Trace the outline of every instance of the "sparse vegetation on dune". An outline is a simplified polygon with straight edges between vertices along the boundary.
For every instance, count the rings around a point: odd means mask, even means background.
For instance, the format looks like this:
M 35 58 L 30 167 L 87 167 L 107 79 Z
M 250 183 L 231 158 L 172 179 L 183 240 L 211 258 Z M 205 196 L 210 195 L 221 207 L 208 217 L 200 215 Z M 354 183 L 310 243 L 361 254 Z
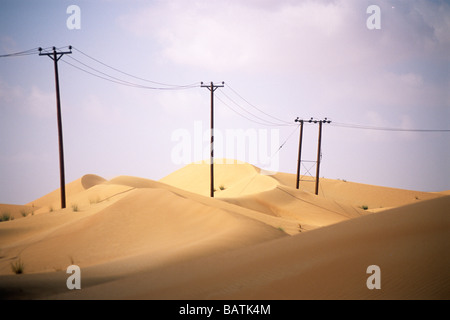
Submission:
M 20 274 L 24 273 L 24 264 L 23 262 L 20 258 L 13 263 L 11 263 L 11 267 L 12 271 L 16 274 Z
M 6 211 L 2 213 L 0 217 L 0 222 L 5 221 L 13 220 L 14 219 L 11 215 L 10 212 Z

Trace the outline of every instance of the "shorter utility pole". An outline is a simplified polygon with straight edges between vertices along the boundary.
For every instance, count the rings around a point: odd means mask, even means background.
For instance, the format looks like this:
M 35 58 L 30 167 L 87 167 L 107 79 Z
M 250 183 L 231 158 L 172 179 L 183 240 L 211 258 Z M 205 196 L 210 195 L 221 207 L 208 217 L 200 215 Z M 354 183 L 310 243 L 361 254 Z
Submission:
M 301 158 L 302 142 L 303 130 L 303 126 L 304 120 L 300 119 L 299 120 L 298 116 L 296 120 L 295 118 L 295 122 L 299 122 L 300 124 L 299 143 L 298 157 L 297 170 L 296 189 L 299 189 L 300 176 Z
M 64 161 L 63 142 L 62 119 L 61 113 L 60 92 L 59 87 L 58 62 L 61 57 L 65 54 L 72 54 L 71 48 L 73 47 L 69 46 L 70 51 L 64 52 L 57 52 L 55 47 L 53 47 L 53 52 L 49 53 L 42 53 L 42 48 L 39 48 L 39 56 L 47 56 L 51 58 L 54 62 L 55 84 L 56 93 L 57 111 L 58 134 L 59 148 L 60 179 L 61 203 L 61 209 L 66 208 L 65 176 Z
M 204 85 L 202 81 L 201 83 L 201 87 L 209 88 L 207 89 L 210 90 L 211 94 L 211 127 L 210 156 L 210 197 L 214 197 L 214 92 L 217 88 L 222 87 L 224 87 L 224 83 L 223 81 L 221 85 L 216 85 L 212 82 L 208 85 Z
M 314 120 L 314 123 L 320 122 L 319 123 L 319 128 L 318 147 L 317 159 L 316 170 L 316 179 L 315 190 L 315 194 L 318 195 L 319 187 L 319 174 L 320 168 L 321 154 L 321 150 L 322 130 L 322 123 L 331 123 L 331 121 L 326 118 L 323 120 L 318 120 L 320 121 Z M 313 121 L 312 119 L 308 121 L 311 122 Z

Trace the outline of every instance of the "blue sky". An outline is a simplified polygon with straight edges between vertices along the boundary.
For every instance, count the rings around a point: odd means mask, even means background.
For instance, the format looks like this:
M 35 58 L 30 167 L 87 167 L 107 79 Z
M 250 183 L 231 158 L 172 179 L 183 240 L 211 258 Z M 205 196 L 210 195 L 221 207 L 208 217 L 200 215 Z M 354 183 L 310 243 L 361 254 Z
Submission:
M 59 63 L 64 140 L 66 182 L 70 182 L 90 172 L 110 179 L 119 175 L 130 175 L 153 179 L 159 179 L 185 165 L 174 161 L 174 151 L 181 145 L 176 133 L 187 133 L 192 151 L 199 138 L 196 132 L 203 131 L 201 148 L 208 152 L 209 91 L 199 86 L 199 82 L 225 82 L 225 87 L 216 90 L 215 125 L 220 133 L 246 131 L 260 134 L 258 138 L 275 133 L 275 146 L 286 142 L 278 152 L 269 151 L 271 157 L 276 157 L 279 171 L 296 173 L 298 131 L 294 125 L 276 126 L 272 124 L 294 124 L 295 117 L 320 119 L 327 117 L 334 122 L 323 127 L 321 176 L 379 185 L 425 191 L 450 190 L 450 157 L 449 132 L 390 131 L 349 128 L 341 124 L 400 129 L 450 129 L 449 65 L 450 39 L 450 5 L 444 1 L 270 1 L 122 1 L 118 0 L 90 1 L 16 1 L 2 0 L 0 4 L 0 55 L 38 48 L 74 46 L 73 54 L 62 57 Z M 37 54 L 0 59 L 0 203 L 27 203 L 59 187 L 58 147 L 53 62 Z M 197 87 L 181 90 L 153 90 L 122 85 L 93 76 L 72 66 L 96 73 L 94 69 L 123 80 L 147 86 L 151 84 L 112 70 L 89 57 L 134 76 L 163 83 L 181 85 L 197 83 Z M 317 125 L 306 125 L 304 130 L 303 160 L 315 160 L 317 147 Z M 366 25 L 370 4 L 380 7 L 381 30 L 369 30 Z M 67 29 L 67 7 L 78 4 L 80 11 L 80 29 Z M 216 156 L 231 156 L 226 151 L 217 148 Z M 311 163 L 306 163 L 306 169 L 314 173 Z

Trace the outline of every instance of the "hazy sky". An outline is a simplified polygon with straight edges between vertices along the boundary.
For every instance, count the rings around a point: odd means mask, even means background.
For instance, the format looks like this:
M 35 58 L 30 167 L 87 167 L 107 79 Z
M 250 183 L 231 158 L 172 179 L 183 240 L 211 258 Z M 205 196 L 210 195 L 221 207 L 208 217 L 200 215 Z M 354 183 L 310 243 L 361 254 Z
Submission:
M 337 0 L 333 1 L 258 0 L 244 1 L 121 1 L 117 0 L 91 1 L 41 1 L 1 0 L 0 5 L 0 56 L 30 49 L 73 46 L 72 54 L 63 56 L 59 64 L 64 140 L 66 183 L 93 172 L 108 179 L 120 175 L 137 176 L 156 180 L 184 166 L 186 160 L 208 159 L 210 106 L 210 91 L 199 86 L 200 82 L 226 83 L 215 91 L 216 156 L 235 156 L 259 166 L 269 158 L 279 171 L 296 173 L 299 132 L 293 119 L 328 118 L 334 122 L 323 126 L 321 176 L 371 184 L 425 191 L 450 190 L 450 132 L 393 131 L 356 128 L 343 125 L 404 129 L 450 129 L 450 4 L 446 1 Z M 55 92 L 53 60 L 34 54 L 0 58 L 0 203 L 27 203 L 59 187 L 59 171 Z M 317 150 L 318 124 L 304 126 L 303 160 L 302 173 L 315 173 L 314 162 Z M 116 70 L 144 79 L 171 85 L 197 85 L 181 90 L 152 90 L 147 87 L 172 88 L 128 76 Z M 237 137 L 249 142 L 243 154 L 225 148 Z M 67 8 L 75 4 L 81 9 L 78 16 Z M 367 8 L 372 5 L 380 7 L 379 17 Z M 368 29 L 367 20 L 371 23 L 379 22 L 379 29 Z M 79 22 L 79 29 L 70 29 L 66 23 L 70 24 Z

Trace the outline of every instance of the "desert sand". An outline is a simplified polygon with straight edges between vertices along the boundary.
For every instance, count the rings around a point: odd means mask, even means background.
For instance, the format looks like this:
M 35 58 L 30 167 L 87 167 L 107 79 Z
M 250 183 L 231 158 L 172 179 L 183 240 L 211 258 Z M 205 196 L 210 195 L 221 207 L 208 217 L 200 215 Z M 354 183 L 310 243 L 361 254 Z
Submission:
M 314 195 L 312 177 L 302 177 L 299 190 L 295 189 L 295 175 L 286 173 L 268 174 L 248 163 L 215 164 L 215 198 L 209 198 L 209 163 L 193 163 L 158 181 L 128 176 L 121 176 L 108 180 L 90 173 L 66 185 L 67 208 L 60 209 L 59 189 L 22 206 L 1 204 L 0 212 L 9 212 L 13 220 L 0 222 L 0 299 L 6 299 L 231 299 L 272 299 L 279 300 L 308 299 L 450 299 L 450 193 L 446 191 L 432 193 L 404 190 L 330 179 L 321 179 L 319 195 Z M 81 270 L 81 290 L 69 290 L 66 285 L 68 265 L 78 265 Z M 365 285 L 368 278 L 367 268 L 372 265 L 379 265 L 381 289 L 370 289 Z M 11 265 L 19 261 L 23 263 L 23 274 L 15 274 Z

